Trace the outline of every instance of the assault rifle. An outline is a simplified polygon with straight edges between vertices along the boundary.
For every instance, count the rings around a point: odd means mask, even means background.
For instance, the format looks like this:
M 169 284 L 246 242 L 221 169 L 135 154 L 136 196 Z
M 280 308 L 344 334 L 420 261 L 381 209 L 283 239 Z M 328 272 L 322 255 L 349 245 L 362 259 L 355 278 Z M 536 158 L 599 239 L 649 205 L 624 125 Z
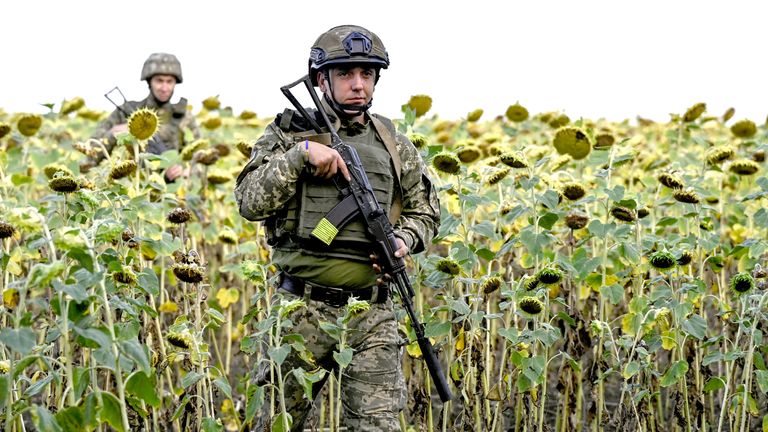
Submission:
M 377 200 L 356 150 L 342 141 L 332 125 L 320 102 L 308 75 L 280 89 L 283 93 L 317 133 L 322 135 L 323 129 L 292 94 L 291 89 L 299 84 L 304 83 L 331 137 L 331 147 L 339 153 L 347 166 L 351 178 L 348 182 L 339 174 L 333 179 L 342 196 L 342 200 L 318 225 L 311 235 L 329 245 L 333 238 L 344 225 L 357 217 L 362 217 L 368 233 L 374 241 L 379 262 L 383 271 L 391 276 L 392 282 L 397 288 L 402 304 L 410 319 L 423 357 L 441 400 L 445 403 L 453 398 L 430 340 L 425 336 L 424 326 L 417 317 L 412 301 L 414 292 L 406 272 L 405 261 L 402 257 L 396 257 L 395 252 L 399 247 L 391 224 L 386 213 Z

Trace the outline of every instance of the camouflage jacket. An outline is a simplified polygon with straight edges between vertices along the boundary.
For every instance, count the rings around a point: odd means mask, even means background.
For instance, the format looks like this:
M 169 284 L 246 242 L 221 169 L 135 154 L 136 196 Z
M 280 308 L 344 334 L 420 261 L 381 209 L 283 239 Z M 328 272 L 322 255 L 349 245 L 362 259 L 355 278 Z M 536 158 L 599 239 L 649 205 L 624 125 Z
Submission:
M 121 109 L 115 109 L 107 119 L 103 120 L 92 134 L 92 138 L 102 140 L 110 154 L 117 141 L 110 131 L 116 125 L 127 123 L 128 119 L 124 112 L 130 114 L 139 109 L 145 107 L 153 109 L 157 112 L 159 119 L 159 125 L 157 133 L 149 140 L 146 151 L 155 154 L 160 154 L 165 151 L 173 149 L 181 150 L 185 144 L 185 130 L 189 130 L 196 139 L 200 138 L 200 130 L 193 115 L 187 109 L 187 100 L 182 98 L 177 104 L 166 103 L 161 105 L 151 94 L 141 101 L 127 101 L 121 105 Z M 93 162 L 98 163 L 105 156 L 99 152 Z
M 238 177 L 235 192 L 240 214 L 246 219 L 254 221 L 275 217 L 297 191 L 297 184 L 305 167 L 303 149 L 294 143 L 293 134 L 280 128 L 278 119 L 267 127 L 264 133 L 255 144 L 249 161 Z M 427 174 L 426 167 L 417 149 L 404 135 L 397 133 L 395 139 L 401 162 L 402 213 L 394 226 L 396 235 L 405 241 L 411 253 L 423 252 L 436 234 L 440 221 L 440 208 L 436 192 Z M 332 116 L 331 121 L 337 121 Z

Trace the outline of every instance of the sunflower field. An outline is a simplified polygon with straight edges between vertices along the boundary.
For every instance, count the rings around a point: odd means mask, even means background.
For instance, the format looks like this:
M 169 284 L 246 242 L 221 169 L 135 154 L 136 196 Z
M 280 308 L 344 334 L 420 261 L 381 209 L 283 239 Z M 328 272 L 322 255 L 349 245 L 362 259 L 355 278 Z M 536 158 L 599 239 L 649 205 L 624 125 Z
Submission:
M 577 122 L 560 112 L 531 114 L 518 102 L 491 119 L 479 108 L 456 121 L 430 114 L 431 98 L 419 94 L 405 104 L 396 128 L 411 138 L 428 165 L 442 205 L 441 229 L 426 253 L 408 258 L 415 300 L 455 398 L 443 405 L 432 386 L 406 314 L 397 306 L 404 343 L 407 408 L 399 415 L 403 431 L 768 431 L 768 180 L 764 153 L 768 149 L 768 127 L 734 117 L 734 109 L 714 117 L 701 102 L 661 123 L 639 118 L 622 122 L 580 119 Z M 280 364 L 290 350 L 305 350 L 299 335 L 281 334 L 285 317 L 303 303 L 281 301 L 274 289 L 276 271 L 261 226 L 238 215 L 233 182 L 270 119 L 248 111 L 236 113 L 211 97 L 195 112 L 203 137 L 179 150 L 156 155 L 142 151 L 156 124 L 149 112 L 119 142 L 107 159 L 83 174 L 79 165 L 88 157 L 104 151 L 99 142 L 88 139 L 103 114 L 88 108 L 80 97 L 48 105 L 48 114 L 0 113 L 0 431 L 250 431 L 265 402 L 273 415 L 272 430 L 283 432 L 291 419 L 281 410 L 280 391 L 285 380 L 300 380 L 308 397 L 318 396 L 308 430 L 344 431 L 334 377 L 321 395 L 311 395 L 312 384 L 331 372 L 322 370 L 284 370 Z M 256 386 L 254 365 L 268 361 L 277 385 Z M 190 174 L 167 184 L 162 177 L 163 168 L 180 165 Z M 339 357 L 345 355 L 343 323 L 327 323 L 340 336 Z M 348 316 L 366 309 L 359 301 L 346 305 Z M 269 340 L 269 350 L 261 350 L 260 340 Z

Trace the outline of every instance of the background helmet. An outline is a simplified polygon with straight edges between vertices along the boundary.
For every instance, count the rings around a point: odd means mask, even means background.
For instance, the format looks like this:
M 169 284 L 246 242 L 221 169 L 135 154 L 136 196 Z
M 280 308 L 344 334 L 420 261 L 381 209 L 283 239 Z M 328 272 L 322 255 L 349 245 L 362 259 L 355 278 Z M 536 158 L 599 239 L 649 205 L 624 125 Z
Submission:
M 317 72 L 332 65 L 355 63 L 371 65 L 377 68 L 387 68 L 389 64 L 388 54 L 382 42 L 377 35 L 362 27 L 351 25 L 344 25 L 335 27 L 320 35 L 311 47 L 309 62 L 309 75 L 313 85 L 317 86 Z
M 166 53 L 152 53 L 144 63 L 141 74 L 141 81 L 148 80 L 153 76 L 159 74 L 171 75 L 175 77 L 177 84 L 182 83 L 182 72 L 180 63 L 175 55 Z

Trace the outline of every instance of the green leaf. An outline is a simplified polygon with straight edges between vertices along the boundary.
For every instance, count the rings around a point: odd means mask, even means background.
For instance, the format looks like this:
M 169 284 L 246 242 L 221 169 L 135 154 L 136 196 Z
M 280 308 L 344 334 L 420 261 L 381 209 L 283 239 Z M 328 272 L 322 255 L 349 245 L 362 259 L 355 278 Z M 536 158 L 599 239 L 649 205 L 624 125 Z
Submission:
M 33 330 L 27 327 L 23 327 L 18 329 L 6 328 L 0 329 L 0 341 L 13 351 L 24 356 L 30 352 L 35 347 L 36 341 L 36 336 Z
M 183 388 L 186 389 L 195 384 L 202 379 L 204 375 L 194 371 L 190 371 L 182 378 L 181 383 Z
M 31 410 L 33 424 L 38 432 L 64 432 L 52 413 L 42 406 L 34 406 L 34 410 Z
M 431 322 L 426 324 L 425 333 L 426 338 L 435 338 L 449 335 L 452 326 L 452 322 Z
M 156 377 L 154 373 L 145 374 L 142 370 L 137 370 L 130 375 L 126 381 L 126 391 L 130 394 L 134 395 L 148 404 L 153 407 L 158 408 L 160 407 L 161 400 L 158 396 L 156 388 Z
M 559 218 L 557 214 L 549 212 L 539 218 L 538 225 L 543 228 L 548 230 L 552 228 Z
M 138 275 L 138 285 L 142 290 L 148 294 L 155 296 L 159 295 L 159 280 L 154 270 L 150 267 L 145 267 Z
M 768 393 L 768 371 L 760 370 L 755 370 L 755 374 L 757 382 L 761 392 Z
M 50 384 L 53 380 L 58 378 L 58 375 L 54 372 L 48 375 L 44 378 L 40 379 L 29 387 L 24 390 L 24 396 L 29 397 L 35 396 L 43 390 Z
M 73 247 L 65 255 L 77 261 L 82 267 L 90 272 L 94 272 L 94 265 L 93 256 L 86 250 L 80 247 Z
M 687 362 L 683 360 L 679 360 L 670 366 L 668 370 L 664 374 L 661 379 L 660 384 L 663 387 L 668 387 L 678 382 L 685 374 L 688 370 L 689 367 Z
M 123 353 L 136 362 L 145 374 L 151 374 L 151 368 L 149 358 L 145 350 L 145 346 L 139 343 L 135 337 L 134 339 L 120 342 L 120 345 Z
M 99 410 L 99 418 L 102 422 L 106 422 L 113 428 L 119 432 L 125 432 L 122 422 L 121 404 L 118 398 L 111 393 L 102 391 L 100 392 L 102 403 Z
M 640 364 L 636 361 L 632 361 L 628 363 L 627 363 L 622 374 L 623 377 L 627 380 L 629 379 L 640 371 Z
M 214 380 L 213 379 L 213 384 L 217 386 L 227 397 L 227 398 L 232 399 L 232 394 L 231 387 L 226 378 L 224 377 L 219 377 Z
M 75 367 L 73 372 L 74 376 L 74 389 L 75 399 L 78 400 L 80 399 L 90 382 L 90 374 L 89 368 L 83 367 Z
M 183 413 L 186 406 L 189 402 L 190 398 L 190 394 L 186 394 L 182 399 L 179 404 L 179 405 L 174 412 L 171 419 L 173 421 L 175 421 L 179 419 Z
M 286 412 L 282 412 L 274 417 L 271 428 L 272 432 L 290 432 L 292 424 L 292 419 L 291 415 Z M 284 423 L 287 422 L 287 429 Z
M 619 284 L 614 284 L 609 286 L 604 286 L 600 288 L 600 294 L 606 297 L 613 305 L 616 305 L 623 301 L 624 290 Z
M 451 309 L 459 315 L 462 316 L 468 315 L 471 311 L 470 306 L 466 302 L 464 298 L 459 298 L 458 300 L 446 299 L 446 302 Z
M 353 355 L 353 349 L 349 347 L 345 347 L 339 352 L 334 351 L 333 356 L 334 360 L 335 360 L 341 369 L 347 366 L 351 363 Z
M 110 336 L 100 329 L 96 328 L 90 328 L 82 329 L 77 326 L 73 326 L 72 329 L 76 334 L 87 342 L 82 342 L 82 345 L 89 348 L 106 348 L 111 346 L 111 340 Z
M 88 422 L 86 420 L 83 407 L 77 406 L 75 407 L 68 407 L 59 411 L 55 415 L 56 420 L 63 430 L 65 432 L 89 432 L 95 429 L 96 425 Z
M 278 366 L 282 364 L 287 356 L 291 350 L 291 346 L 286 344 L 287 345 L 282 345 L 278 347 L 270 347 L 268 351 L 269 356 Z
M 60 277 L 66 268 L 66 264 L 62 261 L 57 261 L 50 264 L 43 264 L 41 263 L 35 264 L 30 273 L 28 285 L 42 288 L 43 287 L 47 287 L 51 282 L 53 280 Z
M 321 321 L 319 324 L 321 329 L 330 336 L 336 340 L 340 339 L 342 329 L 337 325 L 333 323 L 325 321 Z
M 709 392 L 713 391 L 718 390 L 725 387 L 725 383 L 722 378 L 718 377 L 713 377 L 708 380 L 703 389 L 704 392 Z
M 9 382 L 10 378 L 8 374 L 0 374 L 0 412 L 4 409 L 7 402 L 9 391 Z
M 706 339 L 707 324 L 706 320 L 699 315 L 695 314 L 690 316 L 690 318 L 683 321 L 682 326 L 683 330 L 690 335 L 700 340 Z
M 220 432 L 224 430 L 224 428 L 219 419 L 209 417 L 203 420 L 201 425 L 204 432 Z

